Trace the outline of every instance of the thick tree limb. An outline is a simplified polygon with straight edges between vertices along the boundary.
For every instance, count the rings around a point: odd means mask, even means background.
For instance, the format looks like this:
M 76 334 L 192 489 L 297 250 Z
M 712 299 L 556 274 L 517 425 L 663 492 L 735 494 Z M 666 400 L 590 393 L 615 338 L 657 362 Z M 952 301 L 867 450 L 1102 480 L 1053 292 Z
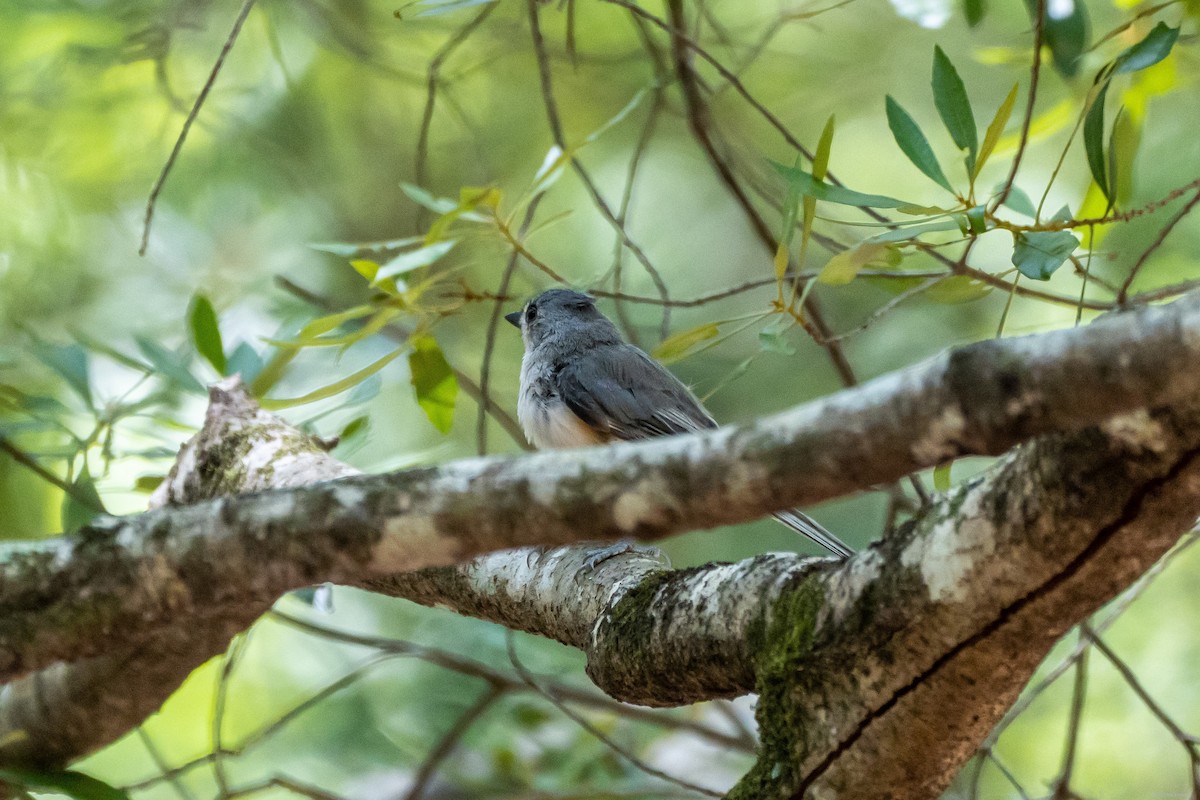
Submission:
M 768 752 L 793 766 L 747 778 L 779 788 L 843 786 L 906 750 L 884 746 L 897 708 L 919 721 L 917 701 L 941 685 L 962 686 L 961 665 L 1003 664 L 1015 693 L 1027 664 L 986 651 L 1015 628 L 1032 664 L 1069 618 L 1041 612 L 1092 607 L 1153 559 L 1197 514 L 1191 433 L 1200 429 L 1186 403 L 1174 412 L 1134 415 L 1104 429 L 1083 427 L 1123 411 L 1174 404 L 1200 390 L 1200 296 L 1167 306 L 1112 316 L 1083 329 L 973 346 L 759 423 L 698 436 L 514 459 L 476 459 L 442 467 L 217 500 L 102 523 L 75 539 L 9 559 L 0 572 L 0 674 L 10 681 L 61 659 L 75 660 L 71 672 L 159 645 L 182 626 L 215 631 L 214 641 L 248 624 L 283 591 L 322 580 L 375 585 L 399 571 L 443 564 L 506 546 L 638 535 L 648 537 L 753 518 L 775 509 L 835 496 L 965 453 L 997 453 L 1028 437 L 1058 430 L 1079 431 L 1026 449 L 916 526 L 838 569 L 773 556 L 717 570 L 665 574 L 642 562 L 634 579 L 603 561 L 562 609 L 486 611 L 484 599 L 499 607 L 515 589 L 474 587 L 461 602 L 483 616 L 504 615 L 589 650 L 592 676 L 615 695 L 661 704 L 762 689 Z M 222 470 L 247 463 L 262 426 L 245 425 L 211 462 L 196 457 L 214 486 L 237 487 Z M 8 732 L 31 729 L 12 714 L 15 682 L 0 697 L 0 759 L 21 758 Z M 257 467 L 295 466 L 320 449 L 297 439 Z M 1077 580 L 1117 543 L 1129 543 L 1106 579 Z M 428 573 L 392 587 L 425 601 L 442 576 Z M 220 648 L 205 640 L 178 658 L 179 677 Z M 576 555 L 521 553 L 529 570 L 556 558 L 576 581 Z M 987 710 L 965 704 L 962 711 L 986 730 Z M 479 579 L 501 563 L 488 560 L 466 567 Z M 655 643 L 687 639 L 696 648 L 654 648 Z M 754 588 L 741 601 L 727 590 L 736 585 Z M 858 758 L 877 766 L 843 773 Z M 931 761 L 950 770 L 957 754 Z M 929 707 L 944 715 L 945 696 Z M 625 643 L 614 658 L 611 640 Z M 1088 474 L 1100 482 L 1076 486 Z

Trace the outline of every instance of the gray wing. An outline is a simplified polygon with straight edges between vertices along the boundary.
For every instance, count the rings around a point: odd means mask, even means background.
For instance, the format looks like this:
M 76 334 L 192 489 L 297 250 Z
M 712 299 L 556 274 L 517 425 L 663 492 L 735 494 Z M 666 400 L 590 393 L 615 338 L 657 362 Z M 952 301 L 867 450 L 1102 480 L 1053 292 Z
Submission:
M 628 440 L 675 434 L 716 427 L 716 423 L 704 410 L 689 390 L 667 370 L 633 345 L 621 344 L 592 349 L 560 371 L 557 380 L 560 396 L 573 413 L 594 429 L 618 439 Z

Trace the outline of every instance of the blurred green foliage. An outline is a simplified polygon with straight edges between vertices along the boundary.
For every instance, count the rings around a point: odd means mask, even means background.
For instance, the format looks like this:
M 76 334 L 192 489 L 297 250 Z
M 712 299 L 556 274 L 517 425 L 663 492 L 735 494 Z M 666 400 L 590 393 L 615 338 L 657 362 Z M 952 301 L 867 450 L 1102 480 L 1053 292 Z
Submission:
M 524 2 L 391 4 L 364 0 L 259 0 L 234 44 L 159 196 L 146 257 L 137 256 L 148 195 L 227 36 L 240 4 L 226 0 L 0 0 L 0 514 L 0 538 L 32 538 L 83 525 L 98 511 L 136 512 L 203 415 L 202 385 L 236 371 L 289 420 L 342 440 L 337 455 L 368 471 L 519 447 L 497 420 L 479 417 L 470 385 L 484 383 L 503 409 L 514 410 L 521 342 L 506 326 L 490 334 L 496 294 L 509 310 L 553 280 L 645 298 L 697 298 L 757 280 L 758 288 L 664 314 L 654 302 L 604 302 L 641 345 L 670 361 L 723 422 L 755 418 L 840 388 L 840 378 L 799 303 L 818 300 L 859 378 L 871 378 L 956 343 L 1077 323 L 1070 297 L 1110 303 L 1133 266 L 1181 207 L 1178 201 L 1118 223 L 1063 231 L 1027 229 L 1065 206 L 1076 219 L 1140 209 L 1200 175 L 1195 4 L 1074 3 L 1042 25 L 1048 60 L 1027 120 L 1033 16 L 1045 4 L 841 3 L 711 2 L 686 8 L 697 38 L 817 159 L 807 164 L 708 60 L 692 55 L 718 146 L 781 246 L 765 248 L 698 145 L 661 31 L 607 2 L 538 4 L 564 146 L 556 147 Z M 81 765 L 113 785 L 136 786 L 199 758 L 191 769 L 132 791 L 133 797 L 212 797 L 220 787 L 267 786 L 255 796 L 298 796 L 314 785 L 343 797 L 401 797 L 426 755 L 489 684 L 427 661 L 328 641 L 267 618 L 249 633 L 228 678 L 217 661 L 199 671 L 145 727 Z M 532 691 L 511 691 L 464 733 L 428 796 L 540 796 L 581 790 L 651 796 L 654 783 Z M 1074 786 L 1089 796 L 1186 796 L 1186 755 L 1116 673 L 1095 653 Z M 1198 558 L 1189 550 L 1105 635 L 1186 731 L 1200 728 L 1200 707 L 1187 671 L 1200 641 L 1189 620 Z M 288 597 L 280 607 L 323 624 L 462 653 L 511 675 L 503 633 L 493 626 L 337 589 L 331 616 Z M 1000 739 L 994 752 L 1031 795 L 1044 794 L 1060 766 L 1070 678 L 1058 680 Z M 745 768 L 747 756 L 592 707 L 590 719 L 642 756 L 719 789 Z M 680 566 L 801 545 L 767 523 L 677 537 L 665 547 Z M 1200 225 L 1185 217 L 1140 268 L 1132 294 L 1195 279 Z M 879 534 L 892 505 L 877 491 L 815 510 L 826 525 L 860 546 Z M 578 654 L 522 638 L 532 669 L 581 686 Z M 990 761 L 978 784 L 983 798 L 1021 796 Z M 626 247 L 591 197 L 587 179 L 626 223 Z M 1002 283 L 945 271 L 969 238 L 969 265 Z M 884 227 L 853 206 L 895 209 L 907 228 Z M 215 763 L 213 713 L 222 692 L 221 742 L 237 751 Z M 697 707 L 675 716 L 728 727 L 720 710 Z M 1004 188 L 1026 121 L 1029 138 L 1015 186 Z M 1056 305 L 1007 290 L 1035 286 L 1069 300 Z M 973 462 L 935 476 L 938 486 L 981 466 Z M 515 249 L 522 255 L 510 280 L 503 273 Z M 793 283 L 795 265 L 816 280 Z M 971 791 L 967 773 L 952 794 Z

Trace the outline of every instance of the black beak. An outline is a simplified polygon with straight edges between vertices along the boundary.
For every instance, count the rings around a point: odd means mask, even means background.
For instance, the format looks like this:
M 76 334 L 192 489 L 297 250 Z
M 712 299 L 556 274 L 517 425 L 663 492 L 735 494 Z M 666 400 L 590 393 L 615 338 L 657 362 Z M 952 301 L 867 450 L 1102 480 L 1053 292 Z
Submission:
M 508 314 L 504 317 L 509 323 L 518 328 L 520 328 L 520 321 L 522 313 L 521 311 L 517 311 Z

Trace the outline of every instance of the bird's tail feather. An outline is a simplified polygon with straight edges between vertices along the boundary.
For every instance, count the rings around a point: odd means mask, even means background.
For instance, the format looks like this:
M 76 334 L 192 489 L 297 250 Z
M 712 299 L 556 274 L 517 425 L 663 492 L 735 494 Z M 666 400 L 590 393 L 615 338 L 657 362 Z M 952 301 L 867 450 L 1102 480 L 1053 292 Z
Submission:
M 795 509 L 773 513 L 776 520 L 809 538 L 809 539 L 825 548 L 842 559 L 850 558 L 856 552 L 833 534 L 806 514 Z

